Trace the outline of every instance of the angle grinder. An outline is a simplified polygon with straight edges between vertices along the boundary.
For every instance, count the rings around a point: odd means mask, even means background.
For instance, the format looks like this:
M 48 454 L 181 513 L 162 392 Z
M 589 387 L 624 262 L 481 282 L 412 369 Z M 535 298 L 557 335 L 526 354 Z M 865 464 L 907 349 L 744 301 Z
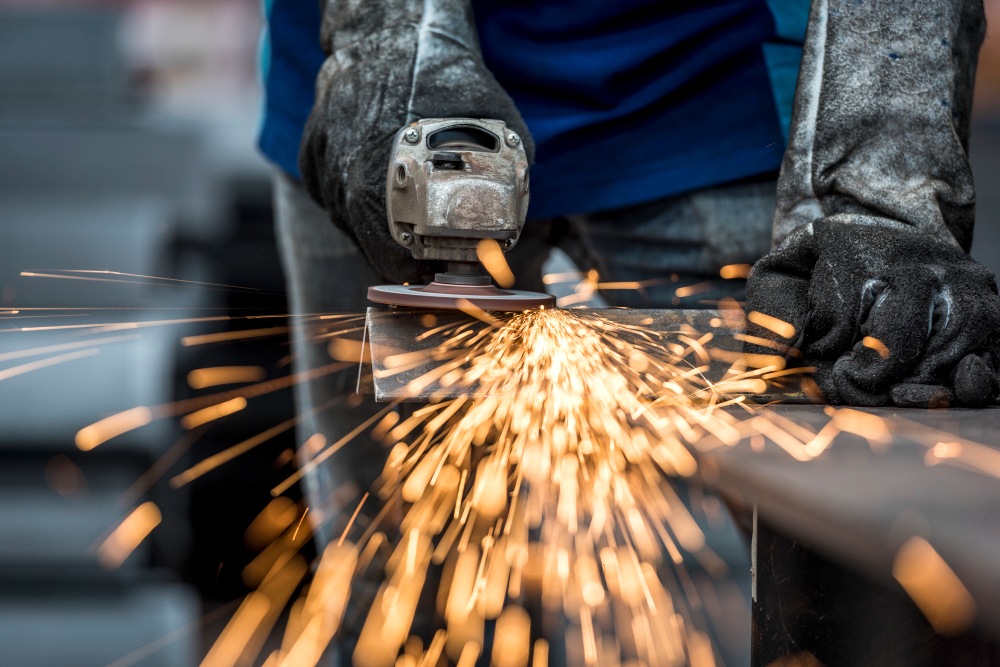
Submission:
M 377 303 L 424 308 L 457 309 L 469 304 L 483 310 L 508 311 L 555 307 L 555 297 L 547 294 L 498 288 L 480 270 L 480 253 L 484 244 L 505 253 L 516 245 L 525 221 L 529 201 L 528 160 L 519 136 L 498 119 L 423 119 L 399 130 L 395 138 L 387 172 L 386 203 L 389 230 L 395 241 L 412 252 L 414 259 L 447 261 L 447 271 L 437 274 L 429 285 L 386 285 L 369 287 L 368 299 Z

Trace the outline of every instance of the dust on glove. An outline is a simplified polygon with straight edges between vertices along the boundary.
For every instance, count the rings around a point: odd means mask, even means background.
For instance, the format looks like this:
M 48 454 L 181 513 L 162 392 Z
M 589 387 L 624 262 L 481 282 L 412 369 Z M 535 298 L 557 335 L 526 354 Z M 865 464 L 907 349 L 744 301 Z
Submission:
M 851 216 L 843 215 L 816 222 L 797 232 L 783 247 L 758 261 L 748 281 L 747 312 L 758 311 L 792 324 L 796 332 L 790 340 L 750 321 L 747 333 L 799 350 L 802 364 L 817 367 L 814 378 L 830 402 L 874 407 L 891 402 L 902 407 L 964 405 L 978 408 L 996 396 L 996 371 L 1000 348 L 1000 299 L 993 274 L 960 249 L 905 229 L 852 223 Z M 774 350 L 756 346 L 753 351 L 774 354 Z
M 796 332 L 790 340 L 759 324 L 750 323 L 748 334 L 771 341 L 770 345 L 747 345 L 748 352 L 784 351 L 789 360 L 818 368 L 814 378 L 830 402 L 874 406 L 892 402 L 900 406 L 984 405 L 996 399 L 1000 308 L 994 276 L 969 256 L 976 200 L 968 157 L 969 120 L 976 63 L 986 24 L 981 1 L 952 0 L 853 2 L 814 0 L 799 73 L 788 145 L 779 178 L 772 252 L 757 262 L 748 280 L 747 308 L 794 324 Z
M 502 120 L 522 138 L 529 162 L 533 162 L 534 147 L 529 133 L 515 105 L 483 63 L 469 0 L 387 0 L 380 2 L 329 2 L 324 13 L 321 41 L 328 56 L 317 79 L 316 100 L 306 126 L 300 150 L 299 165 L 307 191 L 330 214 L 331 220 L 357 242 L 376 271 L 386 279 L 397 283 L 422 280 L 438 269 L 432 262 L 417 261 L 389 235 L 385 202 L 386 172 L 394 135 L 400 128 L 422 118 L 489 118 Z

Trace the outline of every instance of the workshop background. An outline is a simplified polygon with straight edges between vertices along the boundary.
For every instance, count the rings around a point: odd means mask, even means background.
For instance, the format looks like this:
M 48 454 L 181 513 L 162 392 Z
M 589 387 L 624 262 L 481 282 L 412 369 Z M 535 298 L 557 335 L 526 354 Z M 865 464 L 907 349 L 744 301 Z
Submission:
M 284 286 L 273 238 L 270 169 L 254 148 L 260 105 L 255 59 L 261 28 L 259 0 L 137 0 L 133 1 L 5 0 L 0 1 L 0 308 L 118 308 L 122 319 L 176 319 L 284 311 Z M 267 491 L 287 474 L 294 438 L 291 431 L 178 491 L 165 482 L 173 472 L 294 415 L 290 391 L 255 400 L 254 408 L 217 422 L 198 439 L 165 421 L 86 453 L 74 446 L 74 433 L 95 419 L 138 405 L 159 404 L 193 395 L 187 373 L 202 366 L 257 366 L 267 378 L 288 373 L 288 349 L 281 337 L 220 347 L 184 348 L 181 335 L 227 330 L 224 322 L 150 328 L 133 342 L 69 364 L 2 379 L 0 395 L 0 663 L 18 667 L 61 665 L 194 665 L 202 657 L 245 592 L 240 573 L 255 553 L 243 544 L 243 530 L 271 499 Z M 1000 274 L 1000 0 L 986 0 L 991 27 L 980 58 L 971 151 L 978 193 L 978 222 L 972 256 Z M 93 547 L 132 507 L 152 500 L 163 515 L 159 527 L 118 568 L 101 567 Z M 21 275 L 59 269 L 107 270 L 253 288 L 257 291 L 56 279 Z M 35 343 L 25 332 L 0 331 L 0 355 Z M 158 460 L 167 468 L 146 473 Z

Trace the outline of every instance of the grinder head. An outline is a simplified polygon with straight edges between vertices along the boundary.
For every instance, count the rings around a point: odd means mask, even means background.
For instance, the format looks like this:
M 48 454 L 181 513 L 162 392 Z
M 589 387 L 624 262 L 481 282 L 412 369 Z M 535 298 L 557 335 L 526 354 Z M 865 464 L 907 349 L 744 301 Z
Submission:
M 493 239 L 504 252 L 514 247 L 524 225 L 529 199 L 527 158 L 519 136 L 497 119 L 424 119 L 401 129 L 394 139 L 386 180 L 386 206 L 390 234 L 418 260 L 447 260 L 448 272 L 437 274 L 434 282 L 426 286 L 378 286 L 369 288 L 368 299 L 381 303 L 428 308 L 459 308 L 463 300 L 485 310 L 519 310 L 556 305 L 553 296 L 538 293 L 498 289 L 479 272 L 477 248 L 482 239 Z

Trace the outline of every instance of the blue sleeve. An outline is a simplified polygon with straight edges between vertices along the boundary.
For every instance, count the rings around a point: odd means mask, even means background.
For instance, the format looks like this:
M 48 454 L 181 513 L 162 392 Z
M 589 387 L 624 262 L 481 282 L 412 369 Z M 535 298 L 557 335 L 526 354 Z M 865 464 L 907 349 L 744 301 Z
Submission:
M 265 25 L 261 45 L 261 75 L 264 98 L 263 118 L 257 144 L 263 154 L 290 175 L 299 178 L 298 159 L 299 147 L 306 121 L 314 103 L 315 80 L 326 57 L 320 43 L 321 16 L 318 0 L 264 0 Z

